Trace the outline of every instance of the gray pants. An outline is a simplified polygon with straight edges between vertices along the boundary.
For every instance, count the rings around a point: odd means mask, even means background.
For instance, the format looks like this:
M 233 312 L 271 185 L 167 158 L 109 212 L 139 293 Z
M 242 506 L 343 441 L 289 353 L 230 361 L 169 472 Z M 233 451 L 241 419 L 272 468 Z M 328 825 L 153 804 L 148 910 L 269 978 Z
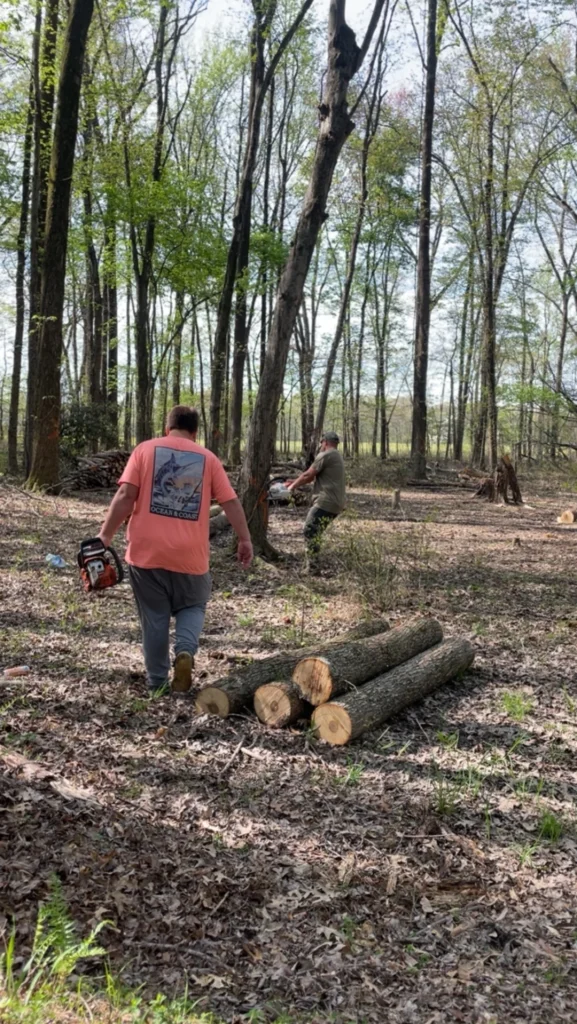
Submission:
M 175 616 L 175 656 L 183 652 L 196 653 L 205 615 L 206 605 L 211 595 L 211 578 L 209 573 L 197 576 L 160 569 L 144 569 L 129 565 L 129 577 L 136 602 L 141 624 L 144 659 L 149 686 L 154 690 L 159 689 L 168 682 L 170 668 L 169 645 L 170 619 Z

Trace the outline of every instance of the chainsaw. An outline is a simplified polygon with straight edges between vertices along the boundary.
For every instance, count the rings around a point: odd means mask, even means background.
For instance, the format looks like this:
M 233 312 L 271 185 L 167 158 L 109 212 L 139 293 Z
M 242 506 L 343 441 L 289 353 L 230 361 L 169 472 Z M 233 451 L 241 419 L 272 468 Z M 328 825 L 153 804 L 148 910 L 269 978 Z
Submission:
M 113 547 L 106 548 L 99 538 L 92 538 L 81 542 L 77 558 L 84 590 L 88 592 L 102 590 L 120 583 L 124 578 L 124 572 L 119 558 Z

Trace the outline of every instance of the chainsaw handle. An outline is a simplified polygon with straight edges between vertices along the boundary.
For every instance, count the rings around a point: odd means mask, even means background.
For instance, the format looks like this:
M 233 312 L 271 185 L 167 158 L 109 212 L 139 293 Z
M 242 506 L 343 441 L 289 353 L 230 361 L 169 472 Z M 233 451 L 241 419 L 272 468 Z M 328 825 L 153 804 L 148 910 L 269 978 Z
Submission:
M 116 568 L 118 575 L 118 583 L 122 583 L 125 575 L 123 567 L 121 562 L 115 549 L 111 546 L 106 548 L 106 551 L 112 555 Z

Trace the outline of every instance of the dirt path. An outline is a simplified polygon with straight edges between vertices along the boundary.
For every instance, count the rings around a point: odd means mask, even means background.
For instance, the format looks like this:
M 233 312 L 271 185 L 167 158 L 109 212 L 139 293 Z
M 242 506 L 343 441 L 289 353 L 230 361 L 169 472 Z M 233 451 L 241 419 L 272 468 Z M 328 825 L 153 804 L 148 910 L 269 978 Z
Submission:
M 126 982 L 172 994 L 188 983 L 190 994 L 230 1024 L 259 1007 L 262 1021 L 315 1022 L 409 1024 L 574 1021 L 577 986 L 576 862 L 577 720 L 577 533 L 554 524 L 567 495 L 527 496 L 524 509 L 487 507 L 459 490 L 406 492 L 401 513 L 391 513 L 385 495 L 368 489 L 353 492 L 349 514 L 333 528 L 325 564 L 334 573 L 311 583 L 300 574 L 302 512 L 276 511 L 273 533 L 289 559 L 283 566 L 260 565 L 244 576 L 219 547 L 213 563 L 216 589 L 198 662 L 202 683 L 223 673 L 231 661 L 344 629 L 367 609 L 400 621 L 419 611 L 439 616 L 448 635 L 466 635 L 478 650 L 475 670 L 461 683 L 445 689 L 380 731 L 343 750 L 323 748 L 305 732 L 268 733 L 248 714 L 224 722 L 195 717 L 188 701 L 146 700 L 134 611 L 127 587 L 90 599 L 79 591 L 73 562 L 78 539 L 96 532 L 104 507 L 92 499 L 32 498 L 6 486 L 0 490 L 0 602 L 1 666 L 28 663 L 34 674 L 20 681 L 1 678 L 0 928 L 16 917 L 21 954 L 30 946 L 37 906 L 56 871 L 72 912 L 83 929 L 106 917 L 116 924 L 102 936 Z M 63 553 L 71 568 L 53 572 L 44 565 L 47 552 Z

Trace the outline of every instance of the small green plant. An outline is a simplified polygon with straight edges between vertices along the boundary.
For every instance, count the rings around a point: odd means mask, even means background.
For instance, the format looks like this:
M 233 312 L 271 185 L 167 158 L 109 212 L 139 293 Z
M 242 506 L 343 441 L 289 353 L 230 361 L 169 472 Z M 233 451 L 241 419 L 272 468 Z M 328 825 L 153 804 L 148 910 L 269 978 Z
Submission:
M 342 920 L 341 931 L 350 944 L 352 943 L 355 937 L 357 930 L 357 923 L 353 918 L 346 914 L 345 914 Z
M 574 698 L 572 698 L 568 692 L 566 685 L 563 689 L 563 693 L 565 705 L 568 712 L 573 715 L 577 712 L 577 703 Z
M 113 923 L 103 920 L 84 940 L 78 937 L 75 924 L 71 919 L 58 877 L 52 877 L 49 899 L 39 907 L 32 951 L 24 966 L 16 970 L 16 933 L 12 932 L 0 961 L 0 1019 L 3 1024 L 54 1024 L 58 1022 L 74 1024 L 95 1024 L 104 1020 L 109 1024 L 202 1024 L 220 1024 L 211 1013 L 196 1012 L 196 1003 L 190 1001 L 187 993 L 172 1000 L 160 993 L 150 1001 L 142 996 L 141 990 L 128 990 L 118 978 L 112 975 L 105 958 L 105 951 L 96 943 L 99 932 Z M 78 969 L 81 961 L 104 958 L 102 977 L 79 977 Z M 262 1019 L 256 1016 L 251 1019 L 256 1024 Z
M 431 955 L 428 953 L 417 949 L 413 944 L 409 943 L 404 947 L 406 952 L 412 960 L 416 961 L 413 965 L 408 968 L 411 973 L 416 973 L 424 967 L 426 966 L 431 959 Z
M 31 955 L 19 973 L 14 972 L 15 944 L 15 930 L 11 934 L 0 964 L 0 976 L 8 999 L 26 1004 L 44 987 L 49 986 L 53 995 L 64 988 L 80 962 L 105 956 L 106 951 L 96 943 L 96 939 L 101 930 L 113 922 L 101 921 L 86 939 L 77 938 L 75 923 L 70 918 L 59 879 L 53 875 L 50 884 L 50 894 L 48 900 L 39 908 Z
M 253 625 L 255 620 L 254 615 L 248 614 L 250 615 L 238 616 L 238 625 L 242 627 L 249 627 Z
M 541 796 L 545 787 L 545 783 L 544 779 L 528 776 L 526 777 L 521 777 L 515 785 L 515 794 L 522 797 L 533 796 Z
M 453 750 L 458 747 L 459 739 L 459 732 L 450 733 L 446 733 L 442 731 L 437 731 L 436 737 L 440 745 L 449 750 Z
M 365 770 L 365 765 L 362 763 L 355 764 L 349 763 L 347 770 L 344 776 L 338 776 L 336 780 L 339 785 L 348 786 L 357 786 Z
M 435 775 L 434 782 L 435 808 L 438 814 L 444 816 L 449 816 L 453 814 L 457 804 L 459 792 L 459 787 L 452 784 L 439 772 Z
M 562 820 L 557 817 L 552 811 L 547 811 L 542 814 L 540 821 L 540 827 L 539 836 L 543 839 L 554 844 L 558 842 L 562 836 L 564 831 L 564 826 Z
M 501 699 L 503 707 L 507 715 L 515 722 L 522 722 L 533 707 L 533 701 L 529 698 L 520 693 L 515 693 L 508 691 L 503 694 Z
M 517 854 L 519 858 L 520 866 L 527 867 L 532 864 L 532 860 L 539 847 L 537 842 L 523 845 L 517 848 Z

